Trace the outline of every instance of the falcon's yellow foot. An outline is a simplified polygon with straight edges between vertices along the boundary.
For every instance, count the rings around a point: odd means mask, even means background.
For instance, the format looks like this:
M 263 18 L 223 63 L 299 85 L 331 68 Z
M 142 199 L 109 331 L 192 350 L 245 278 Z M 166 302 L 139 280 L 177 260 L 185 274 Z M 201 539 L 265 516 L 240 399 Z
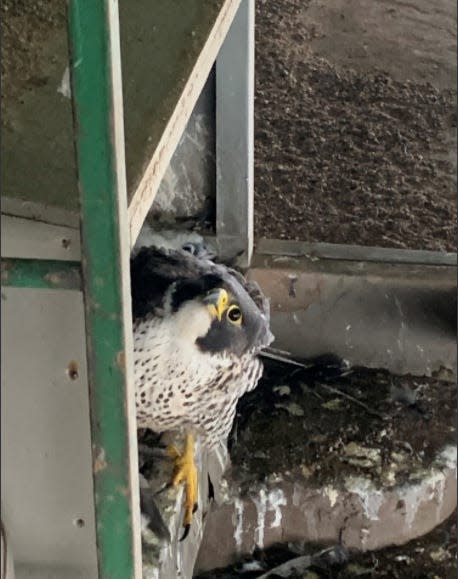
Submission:
M 169 446 L 167 449 L 168 454 L 174 459 L 175 465 L 171 483 L 172 486 L 177 486 L 184 481 L 185 487 L 185 512 L 183 521 L 183 525 L 185 529 L 180 541 L 184 540 L 188 535 L 190 528 L 193 514 L 197 509 L 198 483 L 197 470 L 194 459 L 194 439 L 191 434 L 187 434 L 183 453 L 180 453 L 175 446 Z

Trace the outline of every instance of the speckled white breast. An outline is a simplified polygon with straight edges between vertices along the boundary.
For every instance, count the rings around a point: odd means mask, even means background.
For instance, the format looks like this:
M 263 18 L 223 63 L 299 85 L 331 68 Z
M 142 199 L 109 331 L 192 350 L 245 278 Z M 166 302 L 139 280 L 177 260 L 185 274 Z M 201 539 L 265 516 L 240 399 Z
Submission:
M 147 427 L 158 432 L 184 427 L 198 431 L 210 445 L 228 437 L 234 417 L 237 402 L 241 395 L 255 386 L 262 373 L 262 363 L 250 353 L 240 358 L 202 352 L 195 343 L 195 339 L 189 340 L 188 329 L 183 333 L 176 333 L 177 323 L 171 324 L 167 318 L 150 317 L 150 319 L 137 323 L 134 329 L 134 371 L 136 390 L 137 422 L 138 427 Z

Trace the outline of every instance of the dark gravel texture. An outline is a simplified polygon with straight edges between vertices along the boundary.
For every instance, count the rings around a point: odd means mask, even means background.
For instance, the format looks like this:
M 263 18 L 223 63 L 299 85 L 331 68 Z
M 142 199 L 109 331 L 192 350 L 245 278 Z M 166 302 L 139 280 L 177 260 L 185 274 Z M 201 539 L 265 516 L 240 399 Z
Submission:
M 416 476 L 421 477 L 445 446 L 456 443 L 456 387 L 454 383 L 433 378 L 393 375 L 384 370 L 353 369 L 349 375 L 329 379 L 319 369 L 299 370 L 269 361 L 258 387 L 239 401 L 230 447 L 232 475 L 244 493 L 253 483 L 264 482 L 273 473 L 281 473 L 285 479 L 305 476 L 310 486 L 339 485 L 348 476 L 364 476 L 370 478 L 376 487 L 387 488 L 404 484 Z
M 66 26 L 66 4 L 64 0 L 3 0 L 0 7 L 2 44 L 1 71 L 2 99 L 2 111 L 13 101 L 17 100 L 23 91 L 32 91 L 37 87 L 46 84 L 48 80 L 46 74 L 41 68 L 41 52 L 43 43 L 53 29 Z
M 389 247 L 456 251 L 456 176 L 448 136 L 456 125 L 455 91 L 413 81 L 399 82 L 381 69 L 363 73 L 317 56 L 309 46 L 319 33 L 306 19 L 309 2 L 302 0 L 266 0 L 257 2 L 256 26 L 255 181 L 256 209 L 255 224 L 257 237 L 297 239 L 309 241 Z
M 272 472 L 281 473 L 286 479 L 288 471 L 294 479 L 299 470 L 311 485 L 336 484 L 348 475 L 371 477 L 375 485 L 385 488 L 406 482 L 429 466 L 441 448 L 456 441 L 456 387 L 452 383 L 430 378 L 402 377 L 391 375 L 385 371 L 358 369 L 343 377 L 336 377 L 318 368 L 298 372 L 270 362 L 258 388 L 240 401 L 231 442 L 232 475 L 243 490 L 257 481 L 263 481 Z M 350 552 L 347 560 L 331 565 L 314 565 L 301 574 L 293 573 L 287 577 L 302 579 L 352 579 L 356 577 L 396 579 L 451 579 L 456 577 L 456 513 L 430 533 L 407 544 L 364 553 Z M 289 560 L 321 551 L 326 545 L 290 543 L 275 545 L 264 551 L 258 550 L 229 567 L 202 574 L 198 579 L 234 579 L 240 577 L 252 579 Z

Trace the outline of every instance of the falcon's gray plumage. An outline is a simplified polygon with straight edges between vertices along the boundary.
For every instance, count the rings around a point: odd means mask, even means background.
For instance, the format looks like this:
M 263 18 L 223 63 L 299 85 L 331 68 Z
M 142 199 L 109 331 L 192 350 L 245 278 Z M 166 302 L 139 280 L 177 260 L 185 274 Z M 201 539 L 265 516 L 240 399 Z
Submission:
M 167 250 L 181 250 L 192 254 L 199 258 L 212 259 L 217 256 L 206 244 L 204 238 L 196 232 L 187 230 L 169 229 L 154 230 L 149 224 L 144 223 L 131 254 L 133 258 L 143 247 L 154 247 Z
M 258 356 L 259 352 L 273 340 L 269 327 L 269 305 L 257 285 L 247 283 L 241 274 L 224 266 L 186 252 L 143 247 L 131 261 L 131 274 L 134 327 L 134 364 L 138 426 L 161 432 L 182 427 L 200 435 L 209 447 L 226 440 L 231 428 L 238 399 L 246 392 L 255 387 L 262 373 L 262 363 Z

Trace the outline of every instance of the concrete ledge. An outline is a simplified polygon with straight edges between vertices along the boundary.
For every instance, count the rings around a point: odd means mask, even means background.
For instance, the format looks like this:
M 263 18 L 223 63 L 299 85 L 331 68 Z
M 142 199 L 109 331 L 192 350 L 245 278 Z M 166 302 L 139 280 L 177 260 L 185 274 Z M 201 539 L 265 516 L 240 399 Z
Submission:
M 241 555 L 252 553 L 255 547 L 266 548 L 276 543 L 295 541 L 330 543 L 342 542 L 348 549 L 373 550 L 389 545 L 405 543 L 428 532 L 447 518 L 456 507 L 457 499 L 456 481 L 457 477 L 456 448 L 448 445 L 439 455 L 428 470 L 411 473 L 411 482 L 403 485 L 385 489 L 378 489 L 370 478 L 358 477 L 348 477 L 339 485 L 330 485 L 320 488 L 311 487 L 304 476 L 293 481 L 273 479 L 266 484 L 251 488 L 244 496 L 233 495 L 223 506 L 213 506 L 209 515 L 195 572 L 202 572 L 231 564 Z M 229 479 L 228 484 L 230 489 L 235 482 Z
M 319 242 L 313 243 L 298 241 L 271 239 L 260 239 L 257 244 L 257 252 L 264 255 L 298 257 L 305 257 L 311 259 L 323 259 L 353 261 L 361 261 L 397 264 L 448 266 L 457 266 L 457 253 L 422 250 L 376 247 L 356 245 L 323 243 Z
M 271 301 L 271 326 L 276 339 L 274 346 L 286 350 L 299 357 L 311 357 L 331 352 L 350 361 L 351 365 L 371 368 L 384 368 L 394 373 L 432 376 L 449 374 L 451 380 L 456 374 L 456 266 L 420 265 L 325 259 L 313 257 L 264 254 L 257 252 L 247 276 L 258 283 Z

